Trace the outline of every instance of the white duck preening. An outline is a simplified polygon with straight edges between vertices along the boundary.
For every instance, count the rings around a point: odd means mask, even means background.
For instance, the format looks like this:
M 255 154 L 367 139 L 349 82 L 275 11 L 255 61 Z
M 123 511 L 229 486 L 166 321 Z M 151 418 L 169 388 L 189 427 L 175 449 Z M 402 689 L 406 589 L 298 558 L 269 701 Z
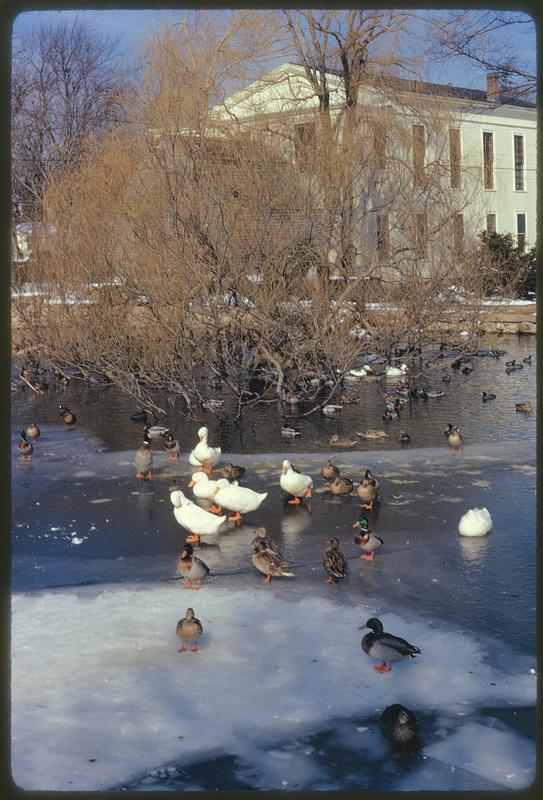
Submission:
M 312 493 L 313 481 L 310 476 L 294 471 L 291 464 L 288 460 L 284 460 L 282 466 L 280 481 L 280 487 L 294 498 L 288 501 L 289 504 L 298 505 L 301 503 L 301 497 L 312 498 Z
M 248 488 L 229 483 L 226 479 L 221 479 L 216 482 L 217 486 L 214 497 L 215 501 L 219 508 L 223 508 L 235 512 L 233 516 L 228 517 L 229 521 L 234 521 L 239 528 L 241 525 L 241 513 L 245 514 L 255 510 L 259 507 L 267 497 L 269 493 L 258 493 Z
M 462 536 L 475 537 L 487 535 L 492 530 L 493 522 L 490 514 L 486 508 L 474 508 L 465 513 L 460 520 L 458 528 L 459 532 Z
M 212 447 L 207 443 L 208 431 L 207 427 L 201 427 L 198 432 L 199 442 L 189 455 L 189 463 L 193 466 L 197 466 L 210 475 L 214 467 L 220 459 L 221 451 L 221 447 Z
M 201 508 L 188 498 L 180 490 L 176 489 L 171 492 L 170 497 L 171 501 L 174 506 L 174 514 L 177 521 L 181 526 L 188 530 L 190 535 L 185 538 L 191 544 L 200 542 L 200 537 L 216 534 L 221 526 L 226 520 L 226 516 L 217 516 Z
M 399 377 L 406 374 L 409 371 L 407 366 L 404 362 L 400 367 L 388 366 L 387 365 L 385 373 L 386 377 Z

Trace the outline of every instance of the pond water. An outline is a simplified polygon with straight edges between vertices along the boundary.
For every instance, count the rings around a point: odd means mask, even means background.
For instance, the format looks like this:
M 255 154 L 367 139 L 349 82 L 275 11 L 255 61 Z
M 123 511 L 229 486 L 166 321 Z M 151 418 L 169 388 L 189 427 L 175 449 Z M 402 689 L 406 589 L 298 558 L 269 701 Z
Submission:
M 444 398 L 414 401 L 398 423 L 381 421 L 383 386 L 361 381 L 347 390 L 361 395 L 360 405 L 345 407 L 338 420 L 315 415 L 299 421 L 303 437 L 285 442 L 279 432 L 283 416 L 271 409 L 251 411 L 241 428 L 203 413 L 195 423 L 171 412 L 167 420 L 186 451 L 175 464 L 154 443 L 155 477 L 151 483 L 136 482 L 132 460 L 141 437 L 141 425 L 130 421 L 135 405 L 111 389 L 72 385 L 64 393 L 14 395 L 12 440 L 15 445 L 20 428 L 34 419 L 43 431 L 30 464 L 12 454 L 13 726 L 12 774 L 22 788 L 61 790 L 356 790 L 488 790 L 524 788 L 533 780 L 535 752 L 535 491 L 535 339 L 505 337 L 480 343 L 508 350 L 502 361 L 479 357 L 469 377 L 453 371 Z M 173 478 L 183 489 L 191 475 L 186 454 L 202 421 L 210 428 L 210 441 L 247 469 L 244 485 L 269 494 L 262 507 L 197 549 L 212 571 L 201 592 L 182 591 L 174 564 L 186 532 L 175 521 L 168 488 Z M 352 526 L 360 513 L 357 496 L 331 497 L 320 477 L 331 433 L 353 436 L 356 429 L 385 426 L 391 431 L 408 428 L 413 444 L 401 447 L 394 436 L 331 454 L 343 473 L 357 480 L 369 466 L 379 478 L 381 501 L 368 516 L 371 527 L 385 542 L 372 563 L 360 560 Z M 382 618 L 386 629 L 419 645 L 423 654 L 380 676 L 360 649 L 361 625 L 371 616 Z M 393 753 L 380 736 L 377 723 L 382 709 L 399 701 L 419 715 L 423 745 L 414 755 Z M 265 524 L 289 562 L 296 577 L 263 585 L 250 560 L 253 530 Z M 279 486 L 280 463 L 289 455 L 298 468 L 314 477 L 315 493 L 311 510 L 289 506 Z M 201 654 L 178 654 L 174 625 L 190 604 L 204 624 Z M 321 558 L 329 536 L 337 535 L 349 560 L 349 577 L 338 586 L 325 585 Z M 478 540 L 458 536 L 458 523 L 464 511 L 477 506 L 488 507 L 494 522 L 491 534 Z M 459 424 L 465 436 L 464 450 L 453 454 L 442 434 L 447 422 Z M 71 406 L 80 420 L 72 432 L 59 425 L 58 402 Z M 505 374 L 505 359 L 534 358 L 520 373 Z M 534 405 L 532 415 L 516 414 L 514 405 L 529 399 Z M 491 403 L 480 402 L 483 389 L 498 395 Z

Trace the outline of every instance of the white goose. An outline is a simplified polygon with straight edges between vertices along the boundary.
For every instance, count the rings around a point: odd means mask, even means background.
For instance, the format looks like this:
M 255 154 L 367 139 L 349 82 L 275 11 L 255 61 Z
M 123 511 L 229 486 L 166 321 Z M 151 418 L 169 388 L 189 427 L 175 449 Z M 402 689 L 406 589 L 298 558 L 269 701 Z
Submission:
M 193 543 L 198 543 L 201 536 L 213 535 L 217 533 L 222 523 L 226 522 L 226 516 L 217 516 L 206 511 L 184 496 L 182 492 L 176 489 L 171 492 L 170 497 L 171 501 L 174 506 L 174 515 L 178 523 L 188 531 L 190 535 L 186 537 L 186 541 Z
M 248 488 L 229 483 L 226 479 L 221 479 L 216 482 L 217 486 L 214 498 L 219 507 L 235 512 L 233 516 L 228 517 L 229 521 L 234 521 L 239 528 L 241 524 L 241 513 L 245 514 L 255 510 L 260 506 L 267 497 L 269 493 L 258 493 Z
M 284 460 L 282 466 L 280 481 L 281 488 L 287 493 L 293 496 L 293 499 L 288 501 L 289 504 L 298 505 L 301 503 L 301 497 L 312 498 L 312 493 L 313 481 L 310 476 L 294 471 L 291 464 L 288 460 Z
M 201 427 L 198 432 L 199 442 L 189 455 L 189 463 L 193 466 L 197 466 L 201 468 L 206 472 L 210 474 L 220 459 L 221 451 L 220 447 L 215 448 L 208 445 L 207 441 L 208 431 L 207 427 Z
M 475 537 L 487 535 L 492 530 L 493 522 L 490 514 L 486 508 L 475 508 L 466 512 L 462 517 L 459 523 L 458 529 L 460 534 L 463 536 Z

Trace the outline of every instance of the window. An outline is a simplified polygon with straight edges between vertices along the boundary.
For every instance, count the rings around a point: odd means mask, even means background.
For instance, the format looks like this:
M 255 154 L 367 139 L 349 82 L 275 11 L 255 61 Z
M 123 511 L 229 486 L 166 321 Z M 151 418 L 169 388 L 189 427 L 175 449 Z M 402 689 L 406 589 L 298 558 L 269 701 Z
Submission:
M 415 256 L 418 258 L 423 258 L 426 256 L 427 238 L 428 233 L 427 226 L 427 214 L 417 214 L 416 217 L 415 244 Z
M 517 213 L 516 217 L 517 219 L 517 246 L 520 252 L 524 252 L 525 248 L 526 238 L 526 213 Z
M 494 189 L 494 173 L 493 175 L 494 161 L 493 133 L 489 132 L 483 132 L 483 185 L 485 190 L 490 190 Z
M 376 219 L 376 231 L 377 253 L 380 261 L 386 260 L 389 255 L 389 222 L 388 215 L 378 215 Z
M 491 213 L 486 215 L 486 230 L 488 234 L 496 234 L 496 213 Z
M 312 121 L 307 123 L 297 124 L 295 127 L 295 147 L 297 159 L 298 158 L 305 160 L 312 154 L 315 143 L 315 125 Z
M 380 170 L 385 169 L 386 147 L 386 128 L 383 122 L 375 122 L 373 126 L 373 157 L 375 169 Z
M 457 258 L 462 259 L 464 255 L 464 219 L 463 214 L 459 213 L 454 216 L 452 221 L 453 243 L 453 248 L 454 254 Z
M 425 163 L 425 130 L 423 125 L 413 125 L 412 129 L 413 143 L 413 156 L 414 178 L 414 183 L 415 187 L 422 187 L 426 184 Z
M 461 166 L 460 133 L 460 129 L 451 128 L 449 132 L 450 165 L 450 182 L 451 188 L 461 188 Z
M 514 135 L 513 139 L 514 141 L 514 164 L 515 186 L 515 191 L 524 191 L 524 137 L 521 135 Z

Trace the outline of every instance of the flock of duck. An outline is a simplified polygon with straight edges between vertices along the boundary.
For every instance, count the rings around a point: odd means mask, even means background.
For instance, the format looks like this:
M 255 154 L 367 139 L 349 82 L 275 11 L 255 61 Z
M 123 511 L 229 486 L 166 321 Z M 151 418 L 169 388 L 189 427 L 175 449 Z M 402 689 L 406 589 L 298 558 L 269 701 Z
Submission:
M 187 458 L 193 470 L 188 486 L 197 501 L 210 504 L 205 508 L 187 497 L 176 484 L 169 487 L 175 520 L 187 531 L 184 545 L 177 560 L 176 569 L 187 589 L 198 590 L 210 571 L 205 562 L 194 554 L 194 547 L 200 544 L 203 538 L 216 536 L 227 521 L 241 527 L 242 516 L 257 511 L 269 495 L 239 485 L 246 471 L 244 467 L 229 463 L 218 469 L 222 449 L 208 444 L 208 428 L 200 427 L 198 441 Z M 373 561 L 384 540 L 371 531 L 366 511 L 372 512 L 375 503 L 379 503 L 379 483 L 368 468 L 359 484 L 341 474 L 337 466 L 329 459 L 320 470 L 328 491 L 334 495 L 351 495 L 354 491 L 362 503 L 359 517 L 352 527 L 358 529 L 353 541 L 361 550 L 361 559 Z M 382 673 L 390 671 L 393 663 L 422 654 L 420 648 L 398 636 L 385 632 L 380 619 L 370 618 L 360 629 L 369 629 L 360 642 L 363 652 L 379 662 L 373 669 Z M 152 441 L 161 441 L 168 458 L 176 462 L 182 452 L 179 443 L 166 426 L 148 424 L 146 411 L 133 414 L 132 420 L 145 422 L 142 442 L 135 455 L 136 477 L 141 480 L 153 480 Z M 253 565 L 264 577 L 264 583 L 269 584 L 273 578 L 292 578 L 294 574 L 274 539 L 269 536 L 265 527 L 256 527 L 251 544 Z M 445 392 L 412 386 L 407 376 L 408 368 L 403 364 L 399 367 L 387 367 L 386 376 L 401 378 L 396 385 L 396 397 L 389 393 L 385 394 L 384 420 L 398 419 L 408 397 L 424 399 L 441 396 Z M 380 730 L 389 741 L 401 745 L 416 741 L 419 723 L 413 712 L 398 703 L 386 709 L 380 720 Z M 308 512 L 312 512 L 313 478 L 302 473 L 288 460 L 283 460 L 279 481 L 281 489 L 289 496 L 288 503 L 295 506 L 304 504 Z M 337 584 L 347 576 L 348 562 L 337 537 L 331 537 L 322 556 L 322 564 L 328 585 Z M 188 608 L 184 617 L 177 622 L 176 634 L 180 641 L 179 652 L 185 652 L 189 644 L 192 652 L 199 652 L 198 642 L 203 633 L 203 626 L 192 608 Z M 466 536 L 483 536 L 492 529 L 492 520 L 487 508 L 467 511 L 460 521 L 459 532 Z M 29 461 L 41 432 L 35 422 L 21 432 L 17 447 L 22 460 Z M 463 447 L 463 436 L 458 426 L 449 423 L 444 433 L 450 446 L 456 453 Z M 359 401 L 341 394 L 339 404 L 326 404 L 321 411 L 328 416 L 337 415 L 346 403 Z M 60 418 L 67 428 L 73 428 L 77 420 L 75 413 L 61 403 L 59 407 Z M 383 430 L 369 429 L 357 433 L 361 439 L 384 439 L 388 434 Z M 336 433 L 330 439 L 330 446 L 353 447 L 358 441 L 339 437 Z M 365 365 L 349 371 L 353 378 L 371 377 L 372 366 Z M 285 425 L 280 432 L 287 438 L 301 435 L 298 429 Z M 531 402 L 516 404 L 517 412 L 531 413 Z M 507 372 L 519 371 L 524 366 L 513 361 L 506 363 Z M 411 436 L 401 429 L 398 441 L 408 445 Z M 470 369 L 463 359 L 458 359 L 452 368 Z M 496 399 L 494 394 L 482 392 L 483 403 Z M 212 478 L 215 468 L 222 476 L 216 479 Z M 451 381 L 447 372 L 443 377 L 445 384 Z

